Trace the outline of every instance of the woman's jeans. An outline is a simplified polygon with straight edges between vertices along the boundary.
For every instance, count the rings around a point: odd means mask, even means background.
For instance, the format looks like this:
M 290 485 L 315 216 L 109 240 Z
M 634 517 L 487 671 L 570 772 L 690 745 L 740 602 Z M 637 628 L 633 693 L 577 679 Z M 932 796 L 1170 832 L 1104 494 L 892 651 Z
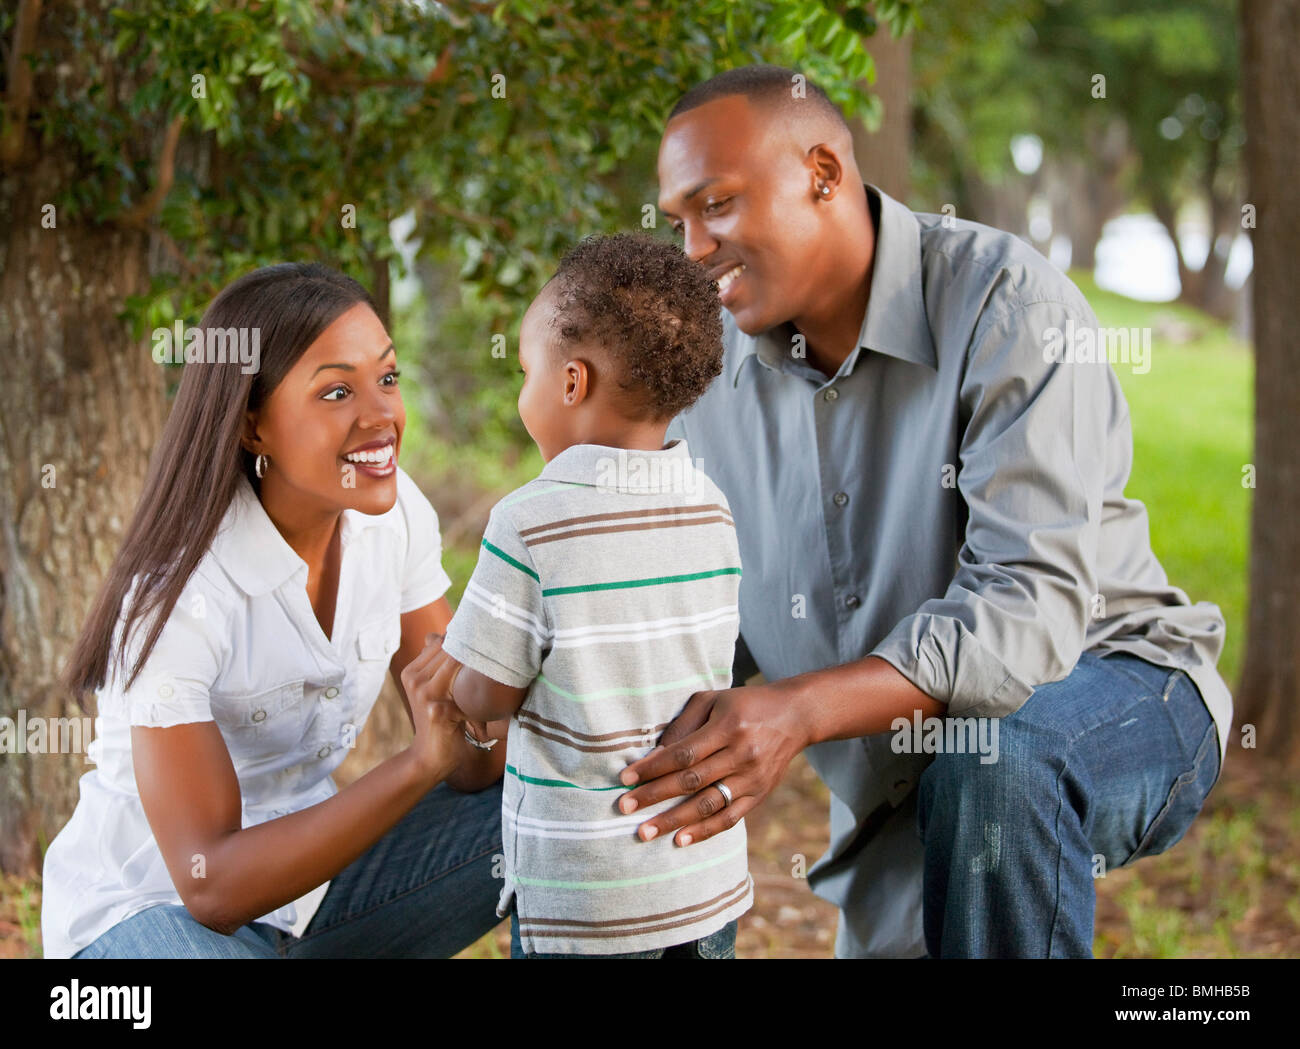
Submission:
M 1220 774 L 1220 747 L 1217 729 L 1194 683 L 1184 671 L 1159 667 L 1126 653 L 1084 654 L 1068 678 L 1038 688 L 1020 709 L 1000 722 L 998 761 L 984 764 L 977 754 L 940 754 L 925 771 L 919 782 L 916 817 L 924 848 L 923 923 L 929 957 L 1091 957 L 1097 879 L 1113 869 L 1172 847 L 1188 829 Z
M 476 941 L 500 923 L 495 908 L 502 884 L 499 875 L 502 852 L 500 824 L 501 788 L 500 783 L 474 794 L 461 794 L 442 784 L 428 792 L 382 839 L 332 879 L 319 907 L 300 939 L 262 922 L 251 922 L 227 937 L 198 923 L 182 905 L 152 906 L 120 922 L 76 954 L 75 958 L 274 958 L 278 957 L 419 958 L 450 957 Z

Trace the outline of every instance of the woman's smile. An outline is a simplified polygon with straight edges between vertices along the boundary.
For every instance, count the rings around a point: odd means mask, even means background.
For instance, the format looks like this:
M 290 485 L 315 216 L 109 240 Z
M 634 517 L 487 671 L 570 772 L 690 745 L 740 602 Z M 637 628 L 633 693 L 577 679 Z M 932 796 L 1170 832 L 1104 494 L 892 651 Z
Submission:
M 362 474 L 376 478 L 385 478 L 395 474 L 397 453 L 396 438 L 391 436 L 366 443 L 344 454 L 342 458 L 346 463 L 353 466 Z

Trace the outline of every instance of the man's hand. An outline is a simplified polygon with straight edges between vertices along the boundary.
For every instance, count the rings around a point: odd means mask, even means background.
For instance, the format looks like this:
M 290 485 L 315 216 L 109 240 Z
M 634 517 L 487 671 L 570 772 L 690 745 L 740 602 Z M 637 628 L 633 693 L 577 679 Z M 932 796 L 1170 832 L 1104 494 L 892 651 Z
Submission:
M 781 681 L 753 686 L 695 693 L 677 718 L 664 731 L 654 751 L 628 766 L 621 775 L 624 785 L 642 784 L 619 799 L 619 809 L 626 814 L 675 796 L 694 795 L 686 801 L 652 818 L 637 829 L 643 841 L 681 829 L 675 841 L 680 846 L 704 840 L 733 826 L 763 800 L 781 780 L 791 760 L 811 741 L 797 704 L 792 703 Z M 730 804 L 714 784 L 723 780 L 733 798 Z

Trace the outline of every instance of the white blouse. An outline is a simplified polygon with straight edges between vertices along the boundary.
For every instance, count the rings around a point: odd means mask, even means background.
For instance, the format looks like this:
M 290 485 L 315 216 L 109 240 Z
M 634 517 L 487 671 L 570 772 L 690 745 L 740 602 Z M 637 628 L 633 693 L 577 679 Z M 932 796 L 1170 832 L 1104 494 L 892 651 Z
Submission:
M 338 792 L 331 775 L 354 744 L 379 693 L 392 656 L 400 643 L 400 615 L 430 604 L 447 591 L 437 513 L 410 478 L 398 468 L 396 506 L 381 516 L 343 510 L 341 525 L 341 563 L 332 639 L 324 636 L 306 594 L 307 566 L 272 524 L 245 478 L 215 538 L 183 591 L 142 672 L 129 690 L 123 690 L 114 661 L 108 681 L 98 693 L 98 733 L 86 756 L 98 766 L 80 779 L 80 799 L 71 819 L 51 843 L 44 858 L 42 928 L 45 957 L 70 957 L 117 923 L 152 904 L 182 904 L 144 814 L 133 772 L 130 728 L 215 720 L 227 745 L 239 782 L 244 828 L 315 805 Z M 301 936 L 327 890 L 329 882 L 258 920 Z M 138 646 L 144 631 L 136 630 L 131 643 Z

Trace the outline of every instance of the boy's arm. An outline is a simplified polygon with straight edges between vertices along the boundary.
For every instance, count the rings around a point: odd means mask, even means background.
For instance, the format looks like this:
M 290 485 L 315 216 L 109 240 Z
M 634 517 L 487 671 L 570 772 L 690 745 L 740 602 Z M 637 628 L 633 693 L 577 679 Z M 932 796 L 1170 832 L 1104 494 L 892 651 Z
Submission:
M 461 663 L 461 669 L 454 674 L 451 689 L 453 702 L 469 719 L 482 722 L 491 722 L 511 718 L 521 705 L 528 692 L 528 687 L 514 687 L 497 681 Z

